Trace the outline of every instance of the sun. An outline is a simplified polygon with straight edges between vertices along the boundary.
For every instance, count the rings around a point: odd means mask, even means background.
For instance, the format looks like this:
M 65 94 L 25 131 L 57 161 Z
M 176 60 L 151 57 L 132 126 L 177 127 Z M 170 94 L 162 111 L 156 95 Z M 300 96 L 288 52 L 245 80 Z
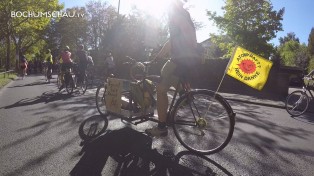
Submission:
M 131 0 L 131 4 L 137 7 L 138 9 L 143 11 L 154 17 L 159 18 L 163 16 L 166 12 L 169 5 L 171 1 L 172 0 Z

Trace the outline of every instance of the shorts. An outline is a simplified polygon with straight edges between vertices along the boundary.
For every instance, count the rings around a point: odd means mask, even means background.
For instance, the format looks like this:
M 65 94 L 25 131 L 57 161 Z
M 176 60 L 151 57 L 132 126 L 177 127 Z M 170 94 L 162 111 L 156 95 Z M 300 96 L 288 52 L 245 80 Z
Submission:
M 161 71 L 161 80 L 160 84 L 163 88 L 168 89 L 172 86 L 175 88 L 176 88 L 179 82 L 179 77 L 175 75 L 175 70 L 176 72 L 177 65 L 171 61 L 167 61 L 164 65 Z

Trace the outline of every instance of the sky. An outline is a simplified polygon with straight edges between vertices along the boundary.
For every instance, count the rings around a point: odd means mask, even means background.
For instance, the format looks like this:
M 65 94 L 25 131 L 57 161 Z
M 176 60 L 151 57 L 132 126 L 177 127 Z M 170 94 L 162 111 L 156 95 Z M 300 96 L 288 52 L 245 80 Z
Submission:
M 279 37 L 283 37 L 290 32 L 294 32 L 299 39 L 301 43 L 307 44 L 309 35 L 311 30 L 314 26 L 314 17 L 313 13 L 314 5 L 314 0 L 271 0 L 274 10 L 278 10 L 284 7 L 285 11 L 282 22 L 283 26 L 283 31 L 278 32 L 276 38 L 270 42 L 278 46 L 279 42 Z M 216 11 L 218 15 L 223 15 L 221 8 L 224 4 L 224 0 L 189 0 L 187 5 L 192 18 L 199 22 L 203 23 L 203 27 L 197 31 L 197 39 L 199 43 L 209 38 L 209 33 L 219 33 L 218 28 L 210 21 L 206 15 L 206 10 L 212 11 Z M 158 8 L 158 6 L 166 6 L 168 0 L 120 0 L 120 14 L 129 14 L 132 4 L 137 5 L 139 9 L 144 9 L 153 15 L 160 16 L 161 12 L 159 11 L 165 8 Z M 59 0 L 59 2 L 64 3 L 66 8 L 77 6 L 83 6 L 91 0 Z M 119 0 L 100 0 L 102 1 L 106 1 L 117 8 Z

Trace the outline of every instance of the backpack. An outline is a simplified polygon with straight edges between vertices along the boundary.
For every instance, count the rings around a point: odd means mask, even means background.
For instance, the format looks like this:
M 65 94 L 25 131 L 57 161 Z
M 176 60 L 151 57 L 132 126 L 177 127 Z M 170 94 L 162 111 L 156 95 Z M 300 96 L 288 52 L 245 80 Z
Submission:
M 77 55 L 79 59 L 79 62 L 84 65 L 87 65 L 88 63 L 88 56 L 86 51 L 79 51 L 78 50 Z

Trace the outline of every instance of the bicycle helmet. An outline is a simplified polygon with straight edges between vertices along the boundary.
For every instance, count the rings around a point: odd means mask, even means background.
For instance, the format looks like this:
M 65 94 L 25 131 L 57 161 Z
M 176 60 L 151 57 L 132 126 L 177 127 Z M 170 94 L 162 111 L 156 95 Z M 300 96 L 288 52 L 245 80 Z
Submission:
M 65 46 L 64 50 L 67 51 L 69 51 L 70 50 L 69 46 Z

